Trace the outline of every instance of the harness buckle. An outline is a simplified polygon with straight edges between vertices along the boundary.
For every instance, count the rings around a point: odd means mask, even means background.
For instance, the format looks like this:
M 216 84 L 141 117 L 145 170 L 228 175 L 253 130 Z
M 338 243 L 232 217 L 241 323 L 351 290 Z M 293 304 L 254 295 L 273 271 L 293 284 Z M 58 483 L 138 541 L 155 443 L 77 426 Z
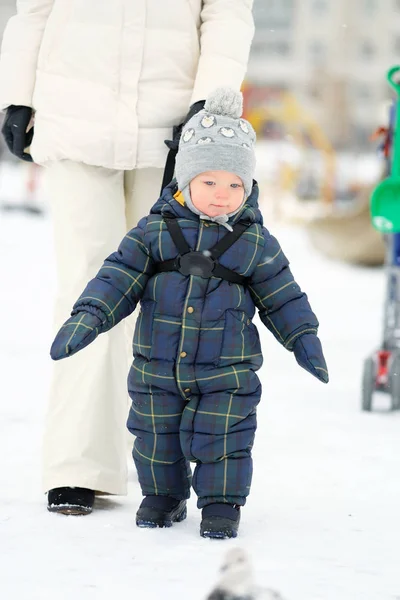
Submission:
M 191 251 L 179 257 L 179 270 L 183 275 L 188 276 L 190 275 L 199 276 L 203 278 L 211 278 L 215 267 L 215 261 L 211 257 L 207 256 L 202 252 L 195 251 Z

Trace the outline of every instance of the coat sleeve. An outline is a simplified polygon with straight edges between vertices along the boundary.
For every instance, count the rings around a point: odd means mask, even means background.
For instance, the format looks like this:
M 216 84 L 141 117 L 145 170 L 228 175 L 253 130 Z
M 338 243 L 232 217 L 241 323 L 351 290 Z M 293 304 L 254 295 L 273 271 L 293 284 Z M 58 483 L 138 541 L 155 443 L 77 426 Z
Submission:
M 206 99 L 210 92 L 216 88 L 224 85 L 239 89 L 245 76 L 251 44 L 254 33 L 254 22 L 252 14 L 253 0 L 204 0 L 201 15 L 200 38 L 200 56 L 191 103 Z
M 17 0 L 17 14 L 8 21 L 3 37 L 0 61 L 0 111 L 13 104 L 32 107 L 32 99 L 35 85 L 38 56 L 45 27 L 55 0 Z
M 140 221 L 137 227 L 131 230 L 123 239 L 117 251 L 110 255 L 105 261 L 95 278 L 91 280 L 73 307 L 72 315 L 83 310 L 99 316 L 103 323 L 100 332 L 106 332 L 133 312 L 138 302 L 142 296 L 147 283 L 154 271 L 154 264 L 149 251 L 144 242 L 144 230 L 147 220 L 146 218 Z
M 264 248 L 262 257 L 251 277 L 249 289 L 262 321 L 284 347 L 291 351 L 297 338 L 304 333 L 312 333 L 317 334 L 319 324 L 316 316 L 312 310 L 306 295 L 295 281 L 289 266 L 289 262 L 276 239 L 264 227 Z

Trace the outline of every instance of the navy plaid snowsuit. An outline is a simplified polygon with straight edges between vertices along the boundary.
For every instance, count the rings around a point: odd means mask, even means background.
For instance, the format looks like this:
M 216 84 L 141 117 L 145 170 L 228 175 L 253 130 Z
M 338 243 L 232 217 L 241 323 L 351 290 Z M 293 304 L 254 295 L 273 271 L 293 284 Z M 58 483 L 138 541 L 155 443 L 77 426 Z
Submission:
M 246 287 L 216 278 L 206 279 L 196 276 L 184 276 L 179 272 L 155 273 L 155 263 L 175 258 L 178 253 L 162 215 L 176 217 L 189 245 L 197 251 L 208 250 L 228 232 L 223 226 L 201 220 L 172 196 L 176 190 L 174 182 L 167 187 L 149 215 L 125 236 L 117 252 L 110 256 L 74 306 L 74 311 L 82 309 L 96 313 L 106 322 L 100 331 L 106 331 L 131 313 L 140 299 L 141 305 L 133 342 L 134 359 L 128 378 L 129 392 L 132 402 L 127 428 L 136 436 L 133 454 L 143 495 L 170 495 L 180 499 L 189 497 L 191 482 L 197 494 L 200 508 L 211 502 L 226 502 L 243 505 L 249 492 L 252 474 L 251 452 L 256 428 L 256 408 L 261 396 L 261 385 L 256 373 L 263 363 L 258 332 L 252 321 L 256 306 L 264 324 L 288 350 L 292 350 L 294 341 L 304 332 L 317 333 L 318 323 L 305 295 L 294 280 L 285 257 L 277 241 L 263 226 L 257 203 L 258 187 L 256 183 L 242 211 L 231 220 L 252 223 L 242 236 L 219 260 L 222 265 L 251 279 Z M 196 463 L 192 482 L 189 461 Z

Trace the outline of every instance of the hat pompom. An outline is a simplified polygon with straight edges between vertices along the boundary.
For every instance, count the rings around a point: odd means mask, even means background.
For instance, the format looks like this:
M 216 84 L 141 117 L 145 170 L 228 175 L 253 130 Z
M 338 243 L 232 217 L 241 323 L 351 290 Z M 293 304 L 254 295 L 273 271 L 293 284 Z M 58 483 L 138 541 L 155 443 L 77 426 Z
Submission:
M 219 87 L 208 96 L 204 107 L 207 112 L 218 115 L 221 115 L 237 119 L 241 117 L 243 110 L 243 97 L 241 92 L 229 87 Z

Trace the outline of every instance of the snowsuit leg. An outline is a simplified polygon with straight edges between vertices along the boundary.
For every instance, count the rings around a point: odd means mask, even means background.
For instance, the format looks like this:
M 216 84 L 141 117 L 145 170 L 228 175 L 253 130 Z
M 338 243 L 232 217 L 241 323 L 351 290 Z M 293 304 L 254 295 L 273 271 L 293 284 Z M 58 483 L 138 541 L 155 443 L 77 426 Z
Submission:
M 84 487 L 112 494 L 126 494 L 127 452 L 125 423 L 129 405 L 126 387 L 127 365 L 127 346 L 125 336 L 125 324 L 121 323 L 109 332 L 101 336 L 83 352 L 66 360 L 55 363 L 44 433 L 43 450 L 43 491 L 57 487 L 68 486 Z M 55 332 L 70 314 L 71 308 L 89 281 L 97 272 L 107 255 L 117 248 L 127 229 L 126 215 L 127 203 L 124 172 L 95 167 L 69 161 L 49 163 L 44 172 L 53 218 L 58 286 L 54 318 Z M 157 169 L 145 169 L 143 175 L 148 171 L 150 184 L 146 188 L 146 196 L 142 196 L 139 187 L 135 188 L 136 201 L 142 213 L 146 213 L 158 194 L 162 171 Z M 159 173 L 159 182 L 155 181 L 154 171 Z
M 186 402 L 179 393 L 172 393 L 151 385 L 142 387 L 135 385 L 135 391 L 131 393 L 132 404 L 128 420 L 128 428 L 136 437 L 132 453 L 143 495 L 166 495 L 175 497 L 180 500 L 190 497 L 191 473 L 189 463 L 185 458 L 181 449 L 179 432 L 182 413 Z
M 244 505 L 250 490 L 252 475 L 252 463 L 251 450 L 253 445 L 256 427 L 256 407 L 261 397 L 261 386 L 256 375 L 252 371 L 254 389 L 239 388 L 193 396 L 185 407 L 181 424 L 181 443 L 185 456 L 196 463 L 193 479 L 193 488 L 198 497 L 198 507 L 202 508 L 209 503 L 222 502 Z

